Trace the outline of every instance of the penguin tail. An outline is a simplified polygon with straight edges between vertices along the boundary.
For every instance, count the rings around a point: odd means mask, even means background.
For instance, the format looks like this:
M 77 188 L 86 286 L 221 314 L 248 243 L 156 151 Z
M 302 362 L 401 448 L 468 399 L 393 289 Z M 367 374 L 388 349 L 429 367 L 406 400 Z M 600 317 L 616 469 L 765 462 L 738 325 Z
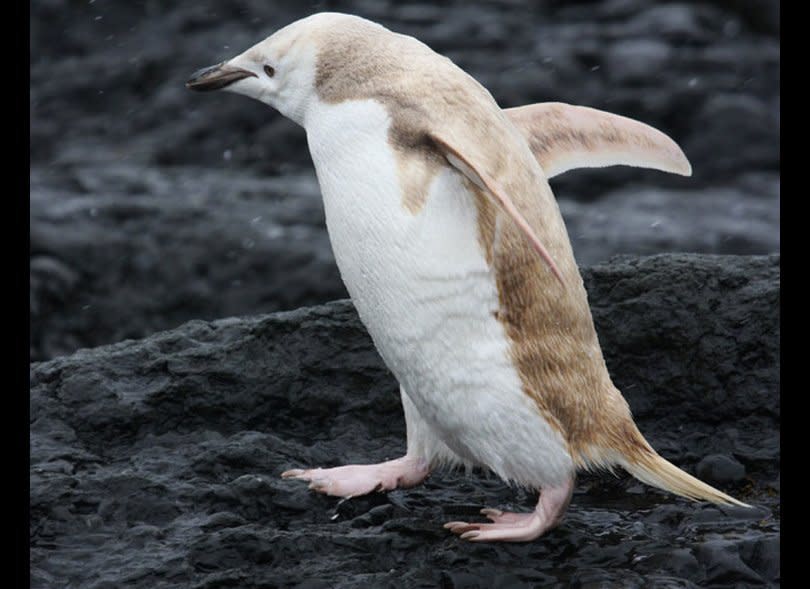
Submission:
M 618 463 L 635 478 L 647 484 L 694 501 L 706 501 L 717 504 L 731 504 L 744 507 L 753 507 L 718 490 L 687 473 L 657 454 L 645 441 L 646 448 L 623 457 Z

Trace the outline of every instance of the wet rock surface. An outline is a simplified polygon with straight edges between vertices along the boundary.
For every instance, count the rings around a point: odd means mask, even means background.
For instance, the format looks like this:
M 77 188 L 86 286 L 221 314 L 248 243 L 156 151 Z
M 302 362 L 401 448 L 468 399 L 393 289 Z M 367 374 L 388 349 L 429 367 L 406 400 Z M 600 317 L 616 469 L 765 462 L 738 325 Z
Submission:
M 692 179 L 627 168 L 572 172 L 552 181 L 580 264 L 591 265 L 618 253 L 650 254 L 665 251 L 765 254 L 779 251 L 779 3 L 760 0 L 661 3 L 648 0 L 549 2 L 530 6 L 505 0 L 487 3 L 362 1 L 300 3 L 257 0 L 181 2 L 42 0 L 31 4 L 31 358 L 40 360 L 177 326 L 187 320 L 261 313 L 324 302 L 346 295 L 331 255 L 303 130 L 258 102 L 227 94 L 193 95 L 183 85 L 195 69 L 229 58 L 285 24 L 315 11 L 330 10 L 356 13 L 421 39 L 482 81 L 504 108 L 540 101 L 559 101 L 591 106 L 639 119 L 663 130 L 681 144 L 695 169 Z
M 721 454 L 713 454 L 706 457 L 699 462 L 696 468 L 696 474 L 703 480 L 712 484 L 720 484 L 735 483 L 744 479 L 746 472 L 744 465 L 732 457 Z
M 285 468 L 387 459 L 403 453 L 405 431 L 396 382 L 382 363 L 349 301 L 260 316 L 191 322 L 145 339 L 80 351 L 31 367 L 31 587 L 518 587 L 554 584 L 576 587 L 709 587 L 778 586 L 780 577 L 779 372 L 779 256 L 662 255 L 643 258 L 619 257 L 583 271 L 594 316 L 611 375 L 630 403 L 641 431 L 663 455 L 689 472 L 717 453 L 744 466 L 745 476 L 721 488 L 756 507 L 751 510 L 694 504 L 642 485 L 627 476 L 582 474 L 565 523 L 542 539 L 529 544 L 479 545 L 464 543 L 441 527 L 448 520 L 475 517 L 482 506 L 530 510 L 536 498 L 532 492 L 513 489 L 482 473 L 435 472 L 422 487 L 342 501 L 310 493 L 303 484 L 278 478 Z

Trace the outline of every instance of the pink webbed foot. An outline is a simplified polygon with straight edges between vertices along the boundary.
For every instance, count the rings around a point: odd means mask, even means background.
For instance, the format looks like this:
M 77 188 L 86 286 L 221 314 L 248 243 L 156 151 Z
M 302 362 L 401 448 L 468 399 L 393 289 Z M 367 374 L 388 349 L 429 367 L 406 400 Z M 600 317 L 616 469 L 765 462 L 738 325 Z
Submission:
M 444 527 L 466 540 L 477 542 L 493 541 L 521 542 L 534 540 L 560 523 L 570 502 L 574 484 L 573 479 L 568 483 L 559 487 L 550 487 L 542 490 L 535 512 L 528 513 L 512 513 L 490 508 L 482 509 L 481 513 L 489 518 L 494 523 L 472 523 L 456 521 L 446 523 Z
M 408 488 L 421 483 L 429 473 L 429 467 L 425 460 L 407 456 L 398 459 L 371 465 L 348 465 L 334 468 L 294 469 L 282 473 L 281 477 L 309 481 L 309 488 L 328 495 L 346 498 L 360 496 L 376 491 L 388 491 L 398 488 Z
M 495 523 L 482 523 L 450 522 L 443 526 L 467 541 L 504 541 L 517 542 L 530 541 L 538 537 L 548 530 L 540 516 L 536 512 L 524 514 L 503 512 L 501 518 L 495 519 L 491 518 Z

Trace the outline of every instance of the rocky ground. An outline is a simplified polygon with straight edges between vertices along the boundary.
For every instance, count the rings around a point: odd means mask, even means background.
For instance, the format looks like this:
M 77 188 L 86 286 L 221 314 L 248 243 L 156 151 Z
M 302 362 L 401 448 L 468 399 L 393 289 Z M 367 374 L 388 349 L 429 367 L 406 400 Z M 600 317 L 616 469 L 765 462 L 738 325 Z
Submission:
M 729 587 L 778 586 L 780 578 L 779 365 L 779 256 L 662 255 L 644 258 L 624 257 L 585 270 L 584 277 L 609 370 L 630 404 L 641 430 L 665 457 L 755 507 L 751 510 L 695 504 L 646 487 L 625 476 L 581 475 L 567 518 L 559 528 L 532 544 L 472 545 L 442 529 L 444 521 L 475 517 L 484 505 L 529 511 L 537 497 L 479 473 L 436 473 L 421 487 L 340 502 L 308 491 L 304 484 L 278 477 L 286 468 L 388 459 L 403 453 L 405 432 L 397 384 L 382 363 L 349 301 L 261 316 L 192 322 L 146 338 L 83 351 L 31 366 L 31 529 L 32 587 L 145 587 L 535 587 Z
M 31 4 L 31 358 L 40 360 L 177 326 L 184 321 L 290 309 L 345 296 L 325 234 L 322 209 L 302 130 L 257 102 L 233 95 L 196 95 L 183 88 L 190 72 L 234 55 L 290 21 L 320 9 L 358 13 L 419 38 L 451 58 L 486 85 L 504 108 L 544 100 L 586 105 L 633 117 L 662 129 L 680 143 L 693 164 L 694 176 L 688 179 L 628 168 L 571 172 L 553 181 L 580 264 L 589 265 L 619 253 L 647 254 L 668 251 L 763 254 L 779 251 L 779 3 L 770 1 L 652 2 L 648 0 L 552 1 L 529 6 L 513 1 L 428 3 L 360 0 L 305 3 L 256 0 L 182 2 L 41 0 Z

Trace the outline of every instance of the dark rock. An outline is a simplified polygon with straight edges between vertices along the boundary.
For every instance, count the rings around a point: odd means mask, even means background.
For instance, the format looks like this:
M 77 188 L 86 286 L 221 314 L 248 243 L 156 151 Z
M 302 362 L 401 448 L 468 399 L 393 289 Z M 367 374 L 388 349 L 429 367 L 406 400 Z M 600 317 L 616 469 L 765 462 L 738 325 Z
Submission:
M 715 174 L 721 170 L 744 169 L 749 166 L 760 169 L 779 169 L 780 154 L 778 144 L 772 144 L 768 138 L 775 128 L 779 128 L 779 114 L 768 102 L 747 96 L 741 96 L 736 94 L 717 94 L 706 102 L 700 112 L 695 113 L 695 120 L 700 122 L 700 131 L 689 136 L 683 143 L 683 147 L 693 160 L 712 168 Z M 725 152 L 720 146 L 725 140 L 720 137 L 728 133 L 734 133 L 739 146 L 745 146 L 734 157 Z M 699 173 L 707 174 L 711 172 L 706 168 Z
M 741 544 L 739 552 L 741 558 L 745 564 L 754 570 L 758 571 L 761 576 L 772 582 L 779 581 L 780 577 L 780 536 L 775 536 L 747 539 Z
M 744 429 L 761 419 L 775 418 L 780 412 L 779 397 L 771 395 L 779 389 L 779 378 L 773 367 L 779 367 L 779 257 L 724 257 L 684 255 L 644 258 L 617 257 L 609 263 L 595 266 L 585 273 L 593 313 L 598 326 L 602 349 L 613 362 L 611 366 L 614 381 L 630 403 L 637 418 L 653 417 L 669 424 L 667 436 L 674 435 L 676 448 L 690 431 L 673 432 L 688 418 L 725 425 L 729 428 L 728 443 L 718 441 L 720 431 L 712 431 L 713 451 L 730 454 L 731 439 L 742 441 Z M 654 391 L 642 384 L 641 374 L 649 370 L 651 364 L 655 366 Z M 601 306 L 607 300 L 618 301 L 627 315 L 620 316 Z M 650 315 L 662 313 L 664 308 L 667 314 L 651 330 L 645 327 Z M 669 404 L 655 402 L 659 395 L 679 404 L 679 414 L 670 414 Z M 767 383 L 761 388 L 749 377 L 753 374 Z M 689 442 L 702 449 L 704 442 L 698 438 Z M 761 273 L 763 280 L 752 280 L 752 275 Z M 697 456 L 695 462 L 710 452 L 705 451 Z M 680 289 L 693 292 L 686 298 Z M 769 443 L 767 454 L 776 448 Z
M 768 34 L 779 34 L 780 28 L 780 2 L 775 2 L 771 0 L 725 0 L 721 3 L 740 15 L 753 30 Z
M 641 39 L 643 40 L 629 40 L 613 44 L 605 58 L 606 70 L 612 81 L 619 84 L 648 79 L 658 73 L 666 64 L 671 57 L 672 47 L 661 40 Z
M 763 585 L 765 581 L 762 576 L 745 564 L 740 557 L 739 551 L 741 543 L 737 540 L 728 540 L 717 537 L 700 543 L 696 549 L 697 558 L 706 570 L 706 583 L 713 585 L 728 584 Z
M 328 241 L 317 184 L 313 174 L 290 174 L 275 179 L 191 169 L 141 169 L 125 166 L 105 166 L 101 169 L 75 168 L 67 174 L 32 172 L 31 215 L 31 292 L 32 358 L 39 359 L 70 353 L 76 349 L 145 335 L 190 320 L 287 309 L 346 296 Z
M 652 254 L 664 251 L 711 253 L 755 254 L 777 252 L 780 248 L 780 234 L 774 230 L 780 223 L 778 183 L 768 184 L 769 174 L 749 179 L 755 185 L 741 189 L 719 188 L 697 192 L 642 188 L 632 185 L 606 194 L 595 204 L 565 198 L 564 188 L 557 188 L 556 181 L 552 180 L 578 263 L 585 266 L 602 262 L 616 254 Z
M 475 545 L 462 542 L 440 527 L 446 520 L 475 516 L 483 505 L 529 510 L 536 498 L 477 471 L 469 477 L 457 472 L 437 472 L 421 487 L 342 502 L 309 492 L 303 484 L 278 478 L 287 467 L 381 460 L 403 453 L 405 431 L 396 382 L 383 365 L 349 301 L 263 316 L 192 322 L 146 338 L 87 350 L 31 366 L 31 438 L 31 587 L 243 587 L 294 586 L 387 587 L 446 586 L 517 587 L 550 586 L 721 587 L 779 583 L 779 330 L 779 257 L 667 255 L 639 259 L 626 257 L 585 270 L 584 277 L 608 367 L 633 410 L 641 430 L 661 453 L 689 472 L 708 453 L 715 452 L 743 459 L 751 484 L 727 490 L 756 507 L 751 510 L 692 503 L 643 486 L 626 476 L 582 474 L 566 521 L 545 537 L 529 544 Z
M 744 479 L 746 472 L 745 467 L 732 457 L 721 454 L 713 454 L 706 457 L 697 464 L 696 471 L 696 475 L 700 478 L 711 484 L 719 484 L 738 483 Z

